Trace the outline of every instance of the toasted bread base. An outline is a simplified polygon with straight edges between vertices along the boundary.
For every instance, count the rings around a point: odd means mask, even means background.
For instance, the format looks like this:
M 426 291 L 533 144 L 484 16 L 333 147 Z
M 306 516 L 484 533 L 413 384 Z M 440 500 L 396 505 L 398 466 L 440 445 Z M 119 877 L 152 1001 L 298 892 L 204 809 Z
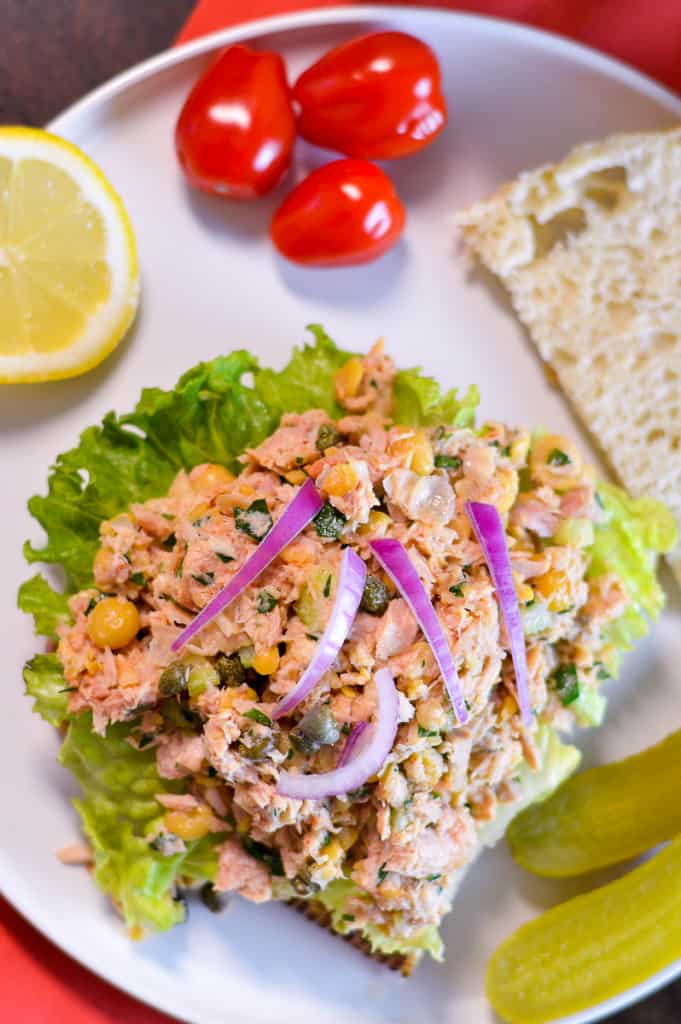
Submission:
M 293 899 L 287 904 L 311 921 L 337 937 L 345 941 L 369 958 L 408 978 L 418 963 L 418 956 L 414 954 L 383 954 L 372 951 L 371 945 L 359 932 L 355 932 L 342 935 L 332 928 L 332 915 L 320 904 L 313 900 Z

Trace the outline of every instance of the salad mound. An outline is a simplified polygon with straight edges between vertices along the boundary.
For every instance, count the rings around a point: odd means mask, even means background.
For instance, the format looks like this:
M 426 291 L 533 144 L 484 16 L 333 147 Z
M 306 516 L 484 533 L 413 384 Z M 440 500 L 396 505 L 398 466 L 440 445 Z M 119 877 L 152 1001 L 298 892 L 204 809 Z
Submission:
M 60 564 L 68 585 L 60 595 L 38 574 L 21 587 L 18 603 L 35 617 L 36 632 L 59 639 L 57 650 L 29 660 L 23 675 L 37 713 L 67 731 L 60 757 L 83 787 L 76 806 L 92 849 L 97 883 L 109 894 L 133 933 L 171 927 L 185 916 L 179 890 L 198 884 L 254 900 L 310 898 L 331 911 L 336 931 L 361 933 L 378 952 L 443 955 L 438 930 L 466 867 L 483 846 L 497 839 L 518 809 L 550 792 L 577 765 L 578 753 L 558 738 L 578 724 L 599 724 L 605 711 L 601 682 L 617 672 L 618 654 L 644 633 L 664 602 L 655 574 L 655 555 L 675 541 L 672 519 L 662 506 L 599 482 L 569 440 L 491 423 L 474 428 L 477 391 L 445 393 L 417 370 L 398 371 L 379 343 L 363 358 L 342 351 L 316 326 L 314 344 L 297 351 L 281 373 L 261 368 L 246 351 L 219 358 L 186 373 L 174 391 L 146 390 L 134 412 L 85 430 L 78 447 L 58 457 L 46 496 L 31 498 L 30 509 L 48 534 L 44 548 L 25 547 L 28 560 Z M 348 740 L 376 712 L 375 674 L 389 668 L 399 697 L 397 735 L 382 769 L 357 790 L 315 800 L 286 798 L 276 786 L 284 772 L 307 776 L 333 771 Z M 531 721 L 522 721 L 508 640 L 488 566 L 465 513 L 467 501 L 493 504 L 502 517 L 526 641 Z M 177 651 L 178 637 L 245 564 L 304 485 L 313 480 L 323 505 L 313 521 L 229 606 Z M 403 544 L 448 638 L 468 716 L 460 725 L 433 654 L 407 604 L 372 552 L 378 537 Z M 283 715 L 276 710 L 310 664 L 338 596 L 341 561 L 349 547 L 368 570 L 359 612 L 334 664 L 302 700 Z

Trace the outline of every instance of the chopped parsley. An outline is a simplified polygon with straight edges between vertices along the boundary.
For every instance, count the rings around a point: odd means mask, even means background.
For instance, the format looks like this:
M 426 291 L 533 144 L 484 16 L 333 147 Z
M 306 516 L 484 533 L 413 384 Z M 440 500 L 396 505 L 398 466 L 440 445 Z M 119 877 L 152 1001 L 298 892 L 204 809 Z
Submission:
M 418 724 L 418 735 L 422 737 L 434 737 L 439 736 L 439 732 L 436 730 L 429 730 Z
M 214 554 L 221 562 L 226 564 L 235 560 L 233 556 L 225 554 L 221 552 L 215 551 Z
M 511 453 L 511 449 L 510 445 L 505 445 L 501 450 L 501 455 L 505 457 L 510 457 Z
M 332 576 L 330 573 L 327 577 L 323 590 L 323 596 L 327 599 L 330 595 L 332 579 Z
M 256 602 L 256 608 L 259 613 L 269 613 L 278 603 L 278 598 L 265 589 L 259 593 Z
M 444 468 L 454 470 L 460 469 L 463 463 L 461 458 L 444 454 L 437 454 L 434 458 L 434 464 L 436 468 Z
M 318 536 L 328 539 L 338 539 L 345 525 L 346 521 L 345 515 L 328 502 L 323 505 L 319 512 L 314 518 L 315 528 Z
M 378 884 L 380 884 L 384 881 L 388 874 L 388 872 L 386 869 L 386 861 L 379 868 L 377 874 Z
M 342 725 L 341 730 L 342 734 L 348 736 L 351 731 L 351 726 L 349 722 L 347 722 Z
M 285 874 L 281 858 L 278 852 L 255 840 L 248 836 L 242 836 L 241 841 L 243 848 L 249 855 L 262 862 L 267 866 L 273 876 L 282 876 Z
M 271 728 L 273 724 L 271 719 L 265 713 L 254 707 L 244 714 L 245 717 L 257 723 Z
M 427 881 L 432 882 L 437 880 L 441 877 L 440 873 L 432 873 L 434 874 L 429 874 L 426 878 Z
M 91 611 L 95 608 L 100 598 L 91 598 L 85 610 L 85 615 L 89 615 Z
M 201 574 L 192 574 L 192 578 L 200 585 L 204 586 L 208 586 L 214 582 L 214 573 L 210 572 L 206 572 Z
M 171 551 L 174 547 L 176 543 L 176 534 L 172 531 L 165 540 L 161 542 L 161 546 L 165 551 Z
M 332 837 L 331 833 L 327 832 L 321 844 L 321 848 L 325 848 L 327 846 L 331 843 Z
M 570 457 L 563 451 L 555 447 L 550 453 L 547 461 L 549 465 L 556 466 L 563 466 L 571 463 Z
M 76 686 L 67 686 L 58 690 L 57 692 L 61 693 L 65 693 L 74 692 L 78 689 Z
M 138 586 L 143 587 L 146 583 L 146 578 L 144 572 L 136 572 L 131 574 L 129 578 L 132 583 Z
M 594 495 L 594 498 L 599 507 L 604 511 L 605 507 L 603 500 L 598 492 L 596 491 Z
M 461 598 L 464 596 L 463 593 L 462 586 L 459 584 L 449 587 L 449 592 L 457 597 Z
M 149 745 L 155 738 L 154 734 L 144 733 L 140 735 L 138 742 L 138 749 L 143 749 Z
M 602 681 L 609 680 L 611 676 L 607 669 L 603 665 L 603 664 L 597 661 L 597 678 Z
M 577 700 L 580 694 L 580 690 L 577 667 L 573 662 L 569 664 L 561 665 L 553 672 L 552 677 L 557 691 L 563 705 L 567 706 Z
M 345 913 L 341 916 L 344 921 L 353 922 L 355 921 L 355 916 L 351 914 Z
M 245 509 L 234 507 L 234 517 L 236 528 L 251 538 L 258 541 L 262 540 L 272 527 L 273 523 L 266 501 L 262 499 L 256 499 Z

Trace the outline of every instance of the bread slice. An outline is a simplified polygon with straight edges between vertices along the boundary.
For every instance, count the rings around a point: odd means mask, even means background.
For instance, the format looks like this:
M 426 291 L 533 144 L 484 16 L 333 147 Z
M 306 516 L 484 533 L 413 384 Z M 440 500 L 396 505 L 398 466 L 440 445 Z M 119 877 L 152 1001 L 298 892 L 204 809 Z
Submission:
M 662 133 L 615 135 L 601 142 L 577 146 L 562 162 L 524 173 L 456 218 L 467 244 L 508 289 L 517 315 L 622 483 L 635 497 L 646 492 L 662 500 L 673 512 L 681 529 L 681 128 Z M 681 583 L 681 543 L 668 557 Z
M 319 903 L 312 899 L 294 899 L 288 901 L 288 905 L 310 920 L 335 936 L 343 939 L 364 955 L 394 971 L 400 972 L 404 977 L 408 977 L 417 965 L 419 957 L 416 953 L 404 954 L 396 953 L 388 955 L 373 951 L 369 942 L 358 932 L 353 932 L 343 935 L 333 929 L 332 924 L 332 914 Z

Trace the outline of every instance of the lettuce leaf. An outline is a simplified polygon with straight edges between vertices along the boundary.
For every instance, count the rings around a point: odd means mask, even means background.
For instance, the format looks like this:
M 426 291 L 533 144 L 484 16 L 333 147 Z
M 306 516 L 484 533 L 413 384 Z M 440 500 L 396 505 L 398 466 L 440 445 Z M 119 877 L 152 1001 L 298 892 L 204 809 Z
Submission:
M 395 418 L 397 422 L 409 425 L 428 425 L 447 424 L 461 428 L 473 426 L 477 407 L 479 403 L 479 393 L 477 387 L 471 385 L 463 397 L 459 398 L 457 389 L 452 389 L 443 394 L 439 384 L 433 379 L 422 375 L 420 368 L 401 371 L 397 374 L 394 386 L 395 406 Z
M 19 589 L 17 602 L 19 609 L 34 616 L 34 626 L 36 634 L 51 637 L 55 636 L 58 625 L 71 620 L 67 596 L 54 591 L 40 574 L 36 574 L 30 579 L 24 582 Z
M 672 549 L 676 542 L 676 526 L 672 515 L 663 504 L 649 497 L 631 498 L 620 487 L 601 481 L 598 486 L 598 496 L 604 512 L 604 522 L 596 525 L 593 545 L 590 549 L 590 564 L 588 574 L 592 579 L 613 571 L 619 576 L 632 602 L 626 612 L 609 627 L 608 639 L 622 650 L 630 649 L 635 641 L 648 633 L 648 619 L 656 619 L 665 605 L 665 597 L 656 575 L 657 556 Z
M 24 665 L 23 677 L 26 688 L 26 694 L 34 698 L 33 711 L 41 715 L 44 720 L 57 728 L 62 726 L 67 716 L 68 693 L 61 663 L 55 653 L 49 654 L 37 654 Z
M 212 835 L 188 844 L 186 853 L 165 856 L 153 849 L 145 838 L 160 820 L 163 811 L 154 794 L 182 792 L 183 782 L 162 779 L 158 776 L 154 750 L 136 750 L 126 741 L 131 727 L 126 724 L 110 725 L 104 738 L 93 733 L 90 713 L 77 715 L 70 723 L 60 755 L 60 762 L 76 776 L 83 790 L 83 798 L 74 802 L 95 857 L 95 878 L 100 887 L 111 896 L 121 909 L 127 926 L 135 933 L 139 929 L 165 930 L 182 921 L 185 915 L 183 903 L 174 898 L 175 884 L 181 876 L 197 880 L 213 880 L 217 869 L 216 845 L 225 837 Z

